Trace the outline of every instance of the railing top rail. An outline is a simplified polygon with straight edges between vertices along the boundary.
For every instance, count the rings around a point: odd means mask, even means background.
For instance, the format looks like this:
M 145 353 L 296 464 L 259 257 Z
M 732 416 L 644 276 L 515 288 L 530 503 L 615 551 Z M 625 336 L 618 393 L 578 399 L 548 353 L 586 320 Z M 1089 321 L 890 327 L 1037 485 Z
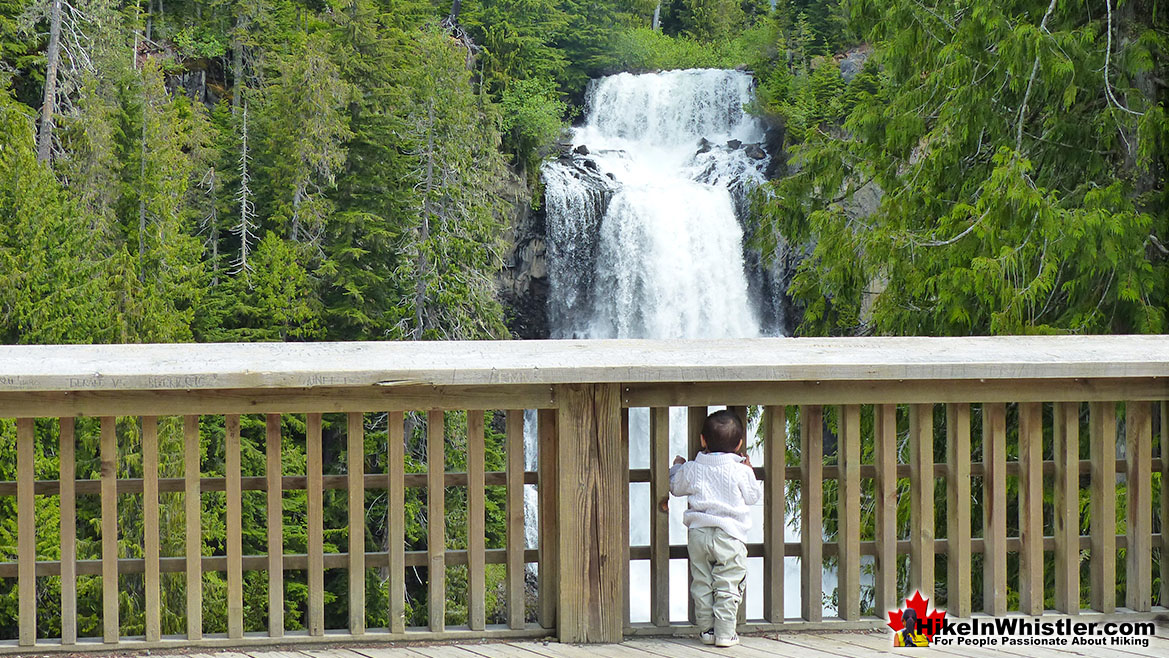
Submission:
M 424 384 L 450 386 L 517 384 L 609 383 L 949 379 L 1120 378 L 1169 376 L 1169 335 L 1090 336 L 791 338 L 660 340 L 585 340 L 436 342 L 369 342 L 0 346 L 0 392 L 41 391 L 239 389 Z

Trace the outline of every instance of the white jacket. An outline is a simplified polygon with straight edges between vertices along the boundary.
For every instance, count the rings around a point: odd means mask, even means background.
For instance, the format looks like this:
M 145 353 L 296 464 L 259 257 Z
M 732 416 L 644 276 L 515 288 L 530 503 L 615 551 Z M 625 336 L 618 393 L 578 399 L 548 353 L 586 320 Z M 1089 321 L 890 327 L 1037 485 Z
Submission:
M 690 528 L 711 527 L 721 528 L 731 536 L 745 543 L 751 526 L 749 506 L 758 502 L 763 497 L 763 484 L 755 478 L 754 471 L 742 462 L 742 457 L 732 453 L 699 453 L 695 460 L 672 466 L 669 472 L 671 494 L 678 496 L 689 496 L 688 507 L 683 517 L 685 525 Z

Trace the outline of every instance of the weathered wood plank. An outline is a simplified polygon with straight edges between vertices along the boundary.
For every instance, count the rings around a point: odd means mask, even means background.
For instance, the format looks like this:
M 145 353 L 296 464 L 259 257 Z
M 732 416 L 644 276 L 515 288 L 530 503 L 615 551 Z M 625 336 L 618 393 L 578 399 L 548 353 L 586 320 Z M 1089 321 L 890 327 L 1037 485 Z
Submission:
M 1043 500 L 1042 450 L 1043 434 L 1042 403 L 1029 402 L 1019 404 L 1019 528 L 1021 544 L 1019 582 L 1020 612 L 1030 615 L 1041 615 L 1044 608 Z
M 76 555 L 76 503 L 74 484 L 76 477 L 75 454 L 75 427 L 74 418 L 60 418 L 59 451 L 60 504 L 61 566 L 61 641 L 63 645 L 76 644 L 77 634 Z
M 143 525 L 145 572 L 144 577 L 144 596 L 145 638 L 147 642 L 159 641 L 161 635 L 160 576 L 159 572 L 160 542 L 158 480 L 159 461 L 158 446 L 158 418 L 144 415 L 141 419 L 142 427 L 142 448 L 144 491 L 143 496 Z
M 405 633 L 405 565 L 404 468 L 404 414 L 400 412 L 390 411 L 387 420 L 387 450 L 388 472 L 386 480 L 388 492 L 387 529 L 389 584 L 389 632 L 394 633 Z
M 846 405 L 841 408 L 838 459 L 841 474 L 838 491 L 838 615 L 845 620 L 856 620 L 860 618 L 860 501 L 860 405 Z
M 801 574 L 801 618 L 807 621 L 818 622 L 822 619 L 823 524 L 822 519 L 823 493 L 823 426 L 822 407 L 815 405 L 800 407 L 801 455 L 801 481 L 800 518 L 801 548 L 800 562 Z
M 923 597 L 932 599 L 935 585 L 934 570 L 935 555 L 934 550 L 935 528 L 934 499 L 935 481 L 932 467 L 934 463 L 933 436 L 933 404 L 916 404 L 910 406 L 909 450 L 910 462 L 910 560 L 909 589 L 921 592 Z
M 283 539 L 283 494 L 281 480 L 283 471 L 282 462 L 282 417 L 278 414 L 267 414 L 265 418 L 266 477 L 267 489 L 266 495 L 267 517 L 268 579 L 268 616 L 270 637 L 282 637 L 284 633 Z
M 240 419 L 238 415 L 229 415 L 225 417 L 226 453 L 225 463 L 226 497 L 226 538 L 228 567 L 227 574 L 227 607 L 228 637 L 235 639 L 243 637 L 243 580 L 242 557 L 242 492 L 240 487 L 241 469 Z
M 1161 587 L 1159 604 L 1164 607 L 1169 607 L 1169 530 L 1169 469 L 1169 400 L 1159 401 L 1160 413 L 1161 494 L 1160 505 L 1161 532 L 1160 553 L 1160 575 Z
M 949 542 L 947 553 L 948 586 L 947 613 L 964 618 L 969 617 L 972 611 L 971 558 L 970 540 L 971 536 L 971 482 L 970 469 L 971 461 L 970 408 L 968 404 L 958 403 L 946 405 L 947 461 L 950 471 L 946 479 L 947 485 L 947 538 Z
M 708 414 L 708 406 L 689 406 L 687 410 L 687 453 L 684 457 L 688 460 L 693 460 L 702 449 L 701 434 L 703 425 Z M 687 618 L 691 624 L 695 623 L 695 610 L 693 597 L 687 596 Z M 689 592 L 693 582 L 692 572 L 687 568 L 687 592 Z
M 786 463 L 786 409 L 782 406 L 771 406 L 764 409 L 763 421 L 765 474 L 764 479 L 765 490 L 763 527 L 765 548 L 763 577 L 764 583 L 764 619 L 772 623 L 784 623 L 784 536 L 786 501 L 785 491 Z
M 1116 474 L 1115 468 L 1117 439 L 1116 428 L 1115 403 L 1095 402 L 1090 404 L 1090 449 L 1092 466 L 1090 488 L 1091 547 L 1090 552 L 1090 606 L 1103 613 L 1115 613 L 1116 601 Z
M 507 537 L 507 613 L 508 625 L 514 629 L 523 628 L 525 620 L 524 583 L 525 567 L 523 555 L 526 540 L 524 524 L 523 473 L 525 466 L 523 429 L 524 425 L 523 410 L 507 410 L 506 420 L 507 446 L 507 465 L 508 481 L 506 489 L 507 502 L 506 509 Z
M 1056 469 L 1053 492 L 1053 509 L 1055 548 L 1055 574 L 1054 605 L 1056 610 L 1069 614 L 1076 614 L 1079 610 L 1079 499 L 1078 457 L 1079 435 L 1079 403 L 1056 403 L 1053 407 L 1054 420 L 1053 439 L 1053 452 Z
M 556 627 L 557 585 L 559 574 L 558 557 L 559 513 L 557 499 L 558 490 L 557 477 L 558 448 L 557 411 L 540 409 L 537 413 L 538 454 L 538 522 L 539 578 L 538 582 L 539 600 L 538 620 L 541 627 L 550 629 Z
M 106 416 L 100 419 L 100 467 L 102 487 L 101 494 L 102 597 L 103 602 L 102 609 L 103 642 L 113 645 L 119 641 L 118 578 L 118 534 L 116 485 L 118 457 L 117 453 L 116 418 Z
M 184 417 L 184 485 L 186 586 L 187 624 L 187 640 L 194 641 L 202 640 L 202 577 L 201 560 L 202 550 L 201 505 L 200 475 L 201 471 L 201 439 L 198 416 L 188 415 Z
M 485 497 L 486 493 L 484 481 L 485 465 L 485 419 L 482 411 L 473 410 L 467 412 L 467 468 L 468 472 L 467 507 L 468 598 L 468 626 L 473 630 L 483 630 L 486 624 L 485 589 Z
M 19 571 L 18 584 L 18 642 L 20 646 L 32 646 L 36 644 L 36 527 L 33 485 L 35 474 L 35 437 L 34 418 L 17 418 L 17 473 L 18 485 L 17 508 L 17 534 Z
M 896 405 L 887 404 L 874 406 L 874 468 L 875 542 L 876 546 L 874 584 L 875 606 L 878 611 L 898 609 L 897 576 L 897 538 L 896 533 L 897 481 L 896 468 L 898 459 L 896 418 L 897 410 Z
M 650 492 L 650 537 L 651 551 L 650 574 L 651 585 L 650 600 L 650 619 L 656 626 L 669 626 L 669 551 L 670 547 L 668 509 L 664 510 L 659 507 L 662 501 L 669 501 L 669 469 L 672 459 L 669 448 L 669 408 L 659 407 L 650 410 L 650 467 L 651 471 Z
M 983 563 L 983 610 L 991 615 L 1000 616 L 1006 613 L 1007 597 L 1006 572 L 1006 434 L 1005 405 L 997 402 L 982 405 L 983 450 L 984 466 L 984 519 L 983 528 L 985 551 Z
M 348 532 L 349 554 L 348 577 L 349 611 L 349 630 L 351 635 L 363 635 L 365 630 L 365 519 L 364 456 L 364 413 L 352 412 L 347 415 L 347 468 L 349 477 L 348 498 Z
M 1151 607 L 1151 555 L 1152 541 L 1151 510 L 1152 506 L 1151 487 L 1151 405 L 1147 402 L 1131 402 L 1126 402 L 1127 490 L 1126 512 L 1127 516 L 1126 585 L 1126 606 L 1134 611 L 1147 612 Z M 1162 565 L 1167 561 L 1162 557 Z
M 428 593 L 429 613 L 428 620 L 430 631 L 441 632 L 445 629 L 446 576 L 445 500 L 444 475 L 445 469 L 445 430 L 444 413 L 440 411 L 429 411 L 427 423 L 427 467 L 429 482 L 427 494 L 428 508 L 428 537 L 427 541 L 428 563 Z
M 559 456 L 560 487 L 559 506 L 561 522 L 559 548 L 561 556 L 576 554 L 580 559 L 560 561 L 558 632 L 562 642 L 619 642 L 623 632 L 623 581 L 627 578 L 628 564 L 612 558 L 623 554 L 624 547 L 619 545 L 621 534 L 610 531 L 628 524 L 622 513 L 629 491 L 620 487 L 627 475 L 628 448 L 620 442 L 619 387 L 613 384 L 567 385 L 558 387 L 560 447 Z
M 321 485 L 323 470 L 322 439 L 322 419 L 320 414 L 309 413 L 306 418 L 307 532 L 308 571 L 307 576 L 309 594 L 307 610 L 307 628 L 309 636 L 322 636 L 324 632 L 324 578 L 323 535 L 323 491 Z
M 626 493 L 621 499 L 621 518 L 630 519 L 629 490 L 629 478 L 628 447 L 630 443 L 629 432 L 629 408 L 619 408 L 619 436 L 620 444 L 626 448 L 622 451 L 623 462 L 620 468 L 621 481 L 615 484 Z M 630 627 L 631 622 L 629 569 L 626 567 L 622 581 L 621 604 L 622 616 L 622 628 Z M 629 522 L 620 525 L 619 531 L 621 551 L 620 558 L 623 564 L 630 565 L 630 531 Z

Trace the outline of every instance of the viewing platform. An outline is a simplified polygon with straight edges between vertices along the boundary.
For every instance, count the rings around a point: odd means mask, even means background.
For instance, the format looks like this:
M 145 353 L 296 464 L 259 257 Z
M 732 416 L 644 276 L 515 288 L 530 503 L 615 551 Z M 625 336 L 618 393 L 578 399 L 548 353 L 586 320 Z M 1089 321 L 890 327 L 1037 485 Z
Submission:
M 0 433 L 15 426 L 15 480 L 0 481 L 0 505 L 14 499 L 18 530 L 13 554 L 0 544 L 0 594 L 16 590 L 18 634 L 0 638 L 0 653 L 235 649 L 255 658 L 302 658 L 297 652 L 267 653 L 263 647 L 292 645 L 309 658 L 582 658 L 680 658 L 856 655 L 892 649 L 884 622 L 915 590 L 952 616 L 1024 614 L 1146 621 L 1169 615 L 1169 486 L 1154 499 L 1153 474 L 1169 475 L 1169 338 L 1160 336 L 1039 337 L 316 343 L 59 346 L 0 346 Z M 681 426 L 693 455 L 708 406 L 729 406 L 757 424 L 765 489 L 762 542 L 748 544 L 748 555 L 762 561 L 762 614 L 743 619 L 742 631 L 769 634 L 727 651 L 672 637 L 698 630 L 670 613 L 669 560 L 687 558 L 686 545 L 670 543 L 667 515 L 649 511 L 649 543 L 630 545 L 630 484 L 647 483 L 653 505 L 667 493 L 672 406 L 687 409 Z M 630 620 L 629 560 L 649 562 L 649 621 Z M 424 524 L 422 536 L 407 537 L 407 492 L 425 519 L 446 519 L 451 500 L 466 511 L 465 525 Z M 1080 655 L 1167 655 L 1164 626 L 1149 648 L 1080 649 Z M 525 487 L 536 489 L 535 545 L 525 543 Z M 1027 648 L 958 653 L 1061 657 L 1071 650 Z M 630 441 L 645 442 L 650 468 L 630 468 Z M 649 408 L 646 434 L 630 434 L 629 409 Z M 503 536 L 486 537 L 488 507 L 505 516 Z M 784 557 L 799 558 L 799 583 L 785 584 Z M 836 575 L 829 616 L 824 615 L 826 569 Z M 303 609 L 285 609 L 292 588 L 307 592 Z M 799 609 L 784 609 L 785 586 L 800 589 Z M 347 577 L 344 591 L 326 590 L 326 572 Z M 284 511 L 293 495 L 307 498 L 305 515 Z M 798 542 L 785 542 L 784 527 L 794 520 L 803 531 Z M 462 447 L 455 470 L 445 449 L 451 443 Z M 424 446 L 419 454 L 404 453 L 413 438 Z M 576 648 L 571 643 L 615 643 L 623 645 Z M 328 528 L 325 514 L 348 522 Z M 286 459 L 294 447 L 304 461 Z

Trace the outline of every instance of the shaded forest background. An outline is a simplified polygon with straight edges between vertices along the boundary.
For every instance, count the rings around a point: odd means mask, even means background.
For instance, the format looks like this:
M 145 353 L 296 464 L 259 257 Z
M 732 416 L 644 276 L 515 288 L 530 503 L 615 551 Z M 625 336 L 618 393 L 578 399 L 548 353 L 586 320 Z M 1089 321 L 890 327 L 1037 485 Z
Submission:
M 567 125 L 580 117 L 587 79 L 616 72 L 691 67 L 746 67 L 758 80 L 756 114 L 784 131 L 787 157 L 779 177 L 757 192 L 749 221 L 765 256 L 797 262 L 789 293 L 800 310 L 799 333 L 810 335 L 1165 332 L 1168 219 L 1164 177 L 1169 160 L 1167 21 L 1156 0 L 1119 2 L 854 0 L 848 1 L 654 0 L 317 0 L 0 0 L 0 343 L 45 343 L 506 338 L 511 320 L 495 286 L 514 218 L 542 203 L 537 169 Z M 120 477 L 140 475 L 140 428 L 132 418 L 119 421 Z M 223 419 L 207 418 L 202 424 L 204 475 L 223 473 Z M 223 554 L 222 497 L 211 493 L 203 499 L 204 553 Z M 82 636 L 99 633 L 100 579 L 86 576 L 79 582 Z M 245 494 L 245 553 L 264 551 L 263 494 Z M 98 557 L 97 500 L 79 500 L 79 559 Z M 244 419 L 244 475 L 262 475 L 263 419 Z M 303 419 L 285 416 L 285 473 L 304 473 Z M 385 472 L 385 416 L 367 415 L 367 472 Z M 55 422 L 38 421 L 38 478 L 53 479 L 57 468 Z M 120 508 L 123 557 L 141 556 L 141 509 L 130 503 Z M 286 551 L 303 551 L 303 493 L 285 496 Z M 142 583 L 127 576 L 122 593 L 123 632 L 141 632 Z M 37 500 L 40 558 L 55 558 L 56 501 Z M 97 477 L 96 425 L 78 425 L 78 478 Z M 222 577 L 205 575 L 207 632 L 225 630 Z M 250 572 L 246 587 L 248 630 L 263 630 L 266 580 Z M 163 474 L 179 475 L 181 430 L 173 418 L 161 425 Z M 0 496 L 0 560 L 15 560 L 15 498 Z M 182 628 L 182 578 L 165 582 L 164 633 Z M 15 637 L 16 582 L 0 580 L 0 637 Z M 343 419 L 326 419 L 326 465 L 343 474 Z M 344 501 L 329 494 L 327 551 L 345 547 Z M 306 587 L 290 572 L 285 597 L 289 628 L 302 625 Z M 329 627 L 346 623 L 344 575 L 329 573 Z M 425 545 L 424 503 L 408 497 L 408 550 Z M 369 550 L 381 550 L 385 500 L 367 499 Z M 488 509 L 488 548 L 502 546 L 502 491 L 492 491 Z M 370 626 L 384 625 L 384 575 L 370 570 Z M 463 623 L 466 578 L 452 568 L 448 622 Z M 54 635 L 54 578 L 41 578 L 41 634 Z M 448 466 L 460 468 L 464 418 L 449 414 Z M 457 549 L 465 500 L 448 491 L 448 543 Z M 181 543 L 181 500 L 164 495 L 164 531 Z M 419 421 L 408 434 L 409 469 L 423 469 L 425 432 Z M 425 586 L 410 583 L 411 623 L 425 622 Z M 503 466 L 499 420 L 490 429 L 488 469 Z M 0 419 L 0 454 L 15 454 L 15 424 Z M 0 460 L 0 480 L 15 480 L 14 460 Z M 862 53 L 862 68 L 842 73 L 848 54 Z M 182 550 L 164 539 L 164 556 Z

